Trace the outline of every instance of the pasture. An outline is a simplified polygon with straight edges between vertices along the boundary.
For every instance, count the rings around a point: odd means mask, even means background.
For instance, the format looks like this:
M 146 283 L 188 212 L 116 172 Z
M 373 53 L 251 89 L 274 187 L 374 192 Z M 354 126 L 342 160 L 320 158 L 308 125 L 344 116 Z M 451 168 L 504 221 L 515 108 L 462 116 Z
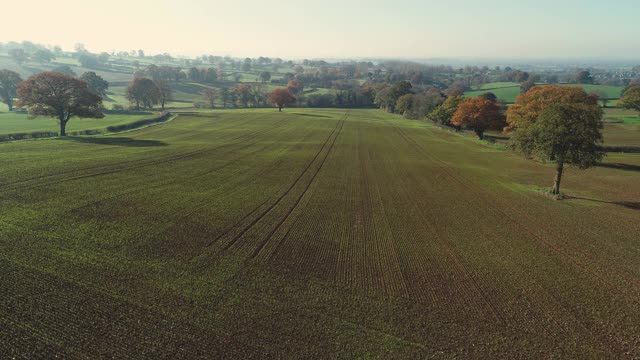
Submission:
M 59 127 L 57 120 L 53 118 L 40 116 L 33 118 L 25 113 L 0 113 L 0 136 L 8 134 L 38 132 L 59 132 Z M 156 116 L 154 112 L 141 112 L 132 115 L 114 114 L 105 114 L 105 117 L 101 119 L 72 119 L 68 124 L 67 131 L 72 132 L 86 130 L 101 130 L 109 126 L 127 124 L 139 120 L 147 119 Z
M 479 89 L 476 89 L 465 92 L 464 96 L 472 97 L 479 96 L 487 92 L 492 92 L 500 99 L 510 104 L 515 102 L 516 98 L 520 93 L 520 84 L 507 82 L 496 82 L 482 85 Z M 615 106 L 616 101 L 620 98 L 624 87 L 615 86 L 580 84 L 567 84 L 564 86 L 576 86 L 581 87 L 588 93 L 596 93 L 609 99 L 608 106 Z
M 538 192 L 536 187 L 552 185 L 554 167 L 527 160 L 433 126 L 373 110 L 326 110 L 288 109 L 283 113 L 268 109 L 182 113 L 172 122 L 123 134 L 0 144 L 0 288 L 0 353 L 11 356 L 94 358 L 104 357 L 369 358 L 485 357 L 496 358 L 640 357 L 640 271 L 639 264 L 640 154 L 611 154 L 602 165 L 586 171 L 567 170 L 562 186 L 571 199 L 552 201 Z

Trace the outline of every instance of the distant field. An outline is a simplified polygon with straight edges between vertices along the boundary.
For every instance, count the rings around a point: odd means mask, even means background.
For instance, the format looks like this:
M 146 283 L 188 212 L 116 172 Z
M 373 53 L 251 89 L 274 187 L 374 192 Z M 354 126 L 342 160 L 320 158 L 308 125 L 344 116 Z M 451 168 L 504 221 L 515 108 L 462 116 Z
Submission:
M 507 103 L 511 103 L 515 102 L 516 98 L 520 93 L 520 84 L 505 82 L 500 82 L 498 83 L 493 83 L 485 84 L 479 89 L 465 92 L 465 96 L 473 97 L 482 95 L 487 92 L 492 92 L 500 99 L 506 101 Z M 594 92 L 598 93 L 602 92 L 608 99 L 618 99 L 621 97 L 621 93 L 624 88 L 623 87 L 599 85 L 589 85 L 567 84 L 563 86 L 580 86 L 588 93 Z M 606 105 L 610 106 L 614 106 L 617 101 L 613 100 Z
M 43 117 L 39 117 L 32 119 L 26 114 L 4 113 L 0 113 L 0 135 L 31 132 L 38 131 L 44 131 L 59 132 L 59 126 L 56 120 L 52 118 Z M 71 119 L 67 126 L 67 131 L 70 132 L 84 130 L 102 129 L 108 126 L 130 123 L 138 120 L 150 118 L 155 115 L 151 112 L 140 115 L 124 115 L 108 114 L 102 119 L 79 119 L 77 118 Z
M 172 122 L 123 134 L 0 144 L 0 290 L 0 353 L 17 358 L 349 358 L 429 359 L 433 358 L 640 358 L 640 267 L 638 207 L 640 203 L 640 154 L 611 154 L 602 165 L 585 171 L 568 168 L 562 186 L 571 199 L 555 202 L 536 192 L 536 187 L 550 187 L 555 167 L 528 160 L 427 124 L 372 110 L 345 110 L 269 109 L 185 113 Z
M 520 84 L 516 83 L 504 82 L 499 82 L 495 83 L 491 83 L 482 85 L 479 90 L 468 91 L 463 95 L 470 97 L 474 97 L 482 95 L 488 92 L 494 93 L 499 99 L 508 103 L 513 103 L 515 99 L 520 92 Z

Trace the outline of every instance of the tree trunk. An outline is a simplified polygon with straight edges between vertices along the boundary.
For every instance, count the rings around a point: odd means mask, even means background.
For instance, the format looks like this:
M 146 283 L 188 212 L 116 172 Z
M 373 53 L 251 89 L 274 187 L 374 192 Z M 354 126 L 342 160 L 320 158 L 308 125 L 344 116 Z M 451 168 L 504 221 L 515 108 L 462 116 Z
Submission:
M 67 121 L 61 120 L 60 123 L 60 135 L 61 137 L 65 137 L 66 135 L 66 125 Z
M 139 111 L 140 109 L 140 105 L 139 101 L 136 101 L 136 110 Z
M 563 164 L 564 160 L 563 157 L 558 157 L 558 159 L 556 169 L 556 173 L 554 182 L 554 186 L 552 190 L 552 194 L 557 195 L 561 194 L 560 193 L 560 186 L 563 170 Z
M 282 112 L 282 107 L 281 106 L 277 107 L 279 108 L 279 112 Z
M 9 112 L 11 112 L 13 109 L 13 101 L 14 100 L 10 99 L 7 104 Z
M 476 130 L 475 132 L 479 139 L 482 140 L 484 139 L 484 132 L 479 130 Z

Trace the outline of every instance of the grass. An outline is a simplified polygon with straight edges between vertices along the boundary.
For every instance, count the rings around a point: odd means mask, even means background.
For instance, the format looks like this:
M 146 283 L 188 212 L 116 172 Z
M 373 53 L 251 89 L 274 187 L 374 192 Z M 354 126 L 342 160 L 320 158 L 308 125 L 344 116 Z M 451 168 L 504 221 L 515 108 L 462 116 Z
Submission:
M 59 132 L 59 126 L 56 120 L 52 118 L 44 117 L 30 118 L 28 114 L 5 113 L 0 113 L 0 135 L 41 131 Z M 71 119 L 67 126 L 67 131 L 70 132 L 85 130 L 103 129 L 109 126 L 124 124 L 153 117 L 155 113 L 150 112 L 137 115 L 106 114 L 104 118 L 100 119 Z
M 572 198 L 554 202 L 534 191 L 532 186 L 551 186 L 554 169 L 428 125 L 373 110 L 328 110 L 286 109 L 283 114 L 271 109 L 184 113 L 169 123 L 123 134 L 0 144 L 2 210 L 0 217 L 0 353 L 15 357 L 167 357 L 263 358 L 268 357 L 496 358 L 639 357 L 640 319 L 637 248 L 640 157 L 636 154 L 612 154 L 603 165 L 586 171 L 567 169 L 561 190 Z
M 465 92 L 465 96 L 472 97 L 479 96 L 489 91 L 495 94 L 498 98 L 507 102 L 508 103 L 514 103 L 517 97 L 520 93 L 520 84 L 507 82 L 499 82 L 497 83 L 491 83 L 482 85 L 479 90 L 477 89 Z M 607 106 L 615 106 L 616 100 L 621 97 L 621 93 L 624 88 L 625 87 L 600 85 L 588 85 L 568 84 L 564 86 L 580 86 L 588 93 L 603 93 L 607 98 L 612 99 L 608 102 Z

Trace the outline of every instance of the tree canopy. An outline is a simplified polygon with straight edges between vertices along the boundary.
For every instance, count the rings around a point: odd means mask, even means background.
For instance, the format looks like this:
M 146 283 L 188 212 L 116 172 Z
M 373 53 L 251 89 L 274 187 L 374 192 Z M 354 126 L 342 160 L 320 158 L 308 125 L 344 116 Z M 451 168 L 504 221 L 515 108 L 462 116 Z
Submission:
M 278 107 L 279 111 L 281 112 L 283 107 L 296 103 L 296 99 L 287 89 L 281 88 L 277 88 L 270 93 L 268 98 L 269 102 L 273 104 Z
M 160 95 L 160 91 L 157 85 L 149 78 L 135 78 L 130 84 L 127 90 L 127 97 L 130 102 L 135 104 L 138 111 L 141 105 L 146 108 L 150 109 L 159 102 Z
M 109 83 L 101 77 L 92 71 L 83 73 L 80 78 L 87 83 L 89 90 L 98 95 L 102 96 L 106 96 L 106 91 L 109 87 Z
M 17 94 L 17 90 L 18 86 L 22 80 L 19 74 L 10 70 L 4 69 L 0 71 L 0 97 L 4 103 L 8 106 L 10 112 L 13 108 L 13 101 Z
M 505 124 L 503 115 L 500 108 L 496 103 L 489 100 L 482 96 L 464 99 L 458 106 L 450 121 L 454 126 L 467 128 L 474 131 L 480 139 L 484 139 L 484 132 L 489 129 L 499 130 L 503 128 Z
M 16 92 L 19 98 L 18 105 L 28 107 L 29 113 L 34 116 L 46 116 L 58 118 L 60 128 L 60 136 L 66 136 L 66 126 L 71 117 L 90 118 L 104 118 L 102 111 L 102 98 L 89 90 L 86 82 L 72 76 L 56 72 L 43 72 L 29 78 L 20 84 Z
M 582 169 L 592 166 L 605 155 L 599 146 L 602 140 L 602 111 L 599 107 L 586 103 L 575 103 L 569 104 L 557 103 L 551 105 L 542 111 L 534 123 L 526 129 L 519 129 L 513 138 L 516 148 L 527 155 L 536 157 L 544 161 L 556 160 L 556 175 L 552 194 L 560 194 L 560 183 L 565 163 L 570 164 Z
M 624 108 L 633 110 L 640 111 L 640 85 L 630 85 L 624 92 L 622 98 L 618 101 L 618 105 Z
M 507 120 L 508 126 L 507 130 L 511 131 L 521 127 L 526 127 L 534 123 L 542 112 L 552 105 L 560 103 L 565 104 L 580 103 L 593 105 L 597 107 L 597 96 L 589 95 L 580 87 L 576 87 L 553 85 L 545 85 L 543 86 L 535 86 L 525 93 L 518 96 L 514 105 L 510 106 L 507 111 Z

